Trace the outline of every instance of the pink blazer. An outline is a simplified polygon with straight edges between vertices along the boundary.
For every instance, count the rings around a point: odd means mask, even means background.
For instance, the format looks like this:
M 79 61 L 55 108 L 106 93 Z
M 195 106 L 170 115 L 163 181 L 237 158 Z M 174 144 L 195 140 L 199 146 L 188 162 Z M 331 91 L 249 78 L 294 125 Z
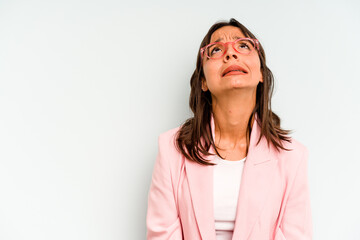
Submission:
M 286 143 L 285 147 L 294 150 L 276 152 L 272 146 L 268 147 L 264 136 L 256 147 L 256 145 L 260 132 L 256 114 L 251 134 L 248 154 L 244 166 L 239 195 L 233 240 L 305 240 L 312 239 L 312 222 L 307 171 L 308 151 L 306 147 L 292 137 L 292 143 Z M 152 240 L 216 240 L 214 220 L 213 197 L 213 166 L 205 166 L 186 160 L 174 147 L 175 133 L 180 129 L 178 127 L 161 134 L 158 140 L 159 148 L 152 176 L 152 180 L 148 196 L 148 205 L 146 221 L 147 229 L 147 239 Z M 211 116 L 211 123 L 213 139 L 215 139 L 214 128 L 214 120 Z M 213 161 L 214 155 L 206 158 Z M 209 152 L 215 153 L 212 147 Z

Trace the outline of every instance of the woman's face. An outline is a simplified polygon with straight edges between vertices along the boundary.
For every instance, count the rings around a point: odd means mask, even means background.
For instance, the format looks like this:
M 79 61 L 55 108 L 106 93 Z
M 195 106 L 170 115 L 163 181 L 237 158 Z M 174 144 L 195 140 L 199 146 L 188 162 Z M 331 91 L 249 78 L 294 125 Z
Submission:
M 254 92 L 259 82 L 263 82 L 262 75 L 260 68 L 260 61 L 258 53 L 256 50 L 252 51 L 249 55 L 244 55 L 235 51 L 230 44 L 227 47 L 227 51 L 225 55 L 219 59 L 208 59 L 205 55 L 203 59 L 203 68 L 205 79 L 202 79 L 202 89 L 205 91 L 209 90 L 211 94 L 217 96 L 217 97 L 227 93 L 231 90 L 236 89 L 247 89 Z M 246 38 L 239 28 L 232 26 L 226 26 L 216 30 L 212 35 L 210 42 L 230 42 L 236 40 L 236 38 Z M 236 65 L 239 66 L 247 72 L 245 74 L 238 71 L 231 72 L 230 74 L 223 75 L 225 69 L 232 65 Z

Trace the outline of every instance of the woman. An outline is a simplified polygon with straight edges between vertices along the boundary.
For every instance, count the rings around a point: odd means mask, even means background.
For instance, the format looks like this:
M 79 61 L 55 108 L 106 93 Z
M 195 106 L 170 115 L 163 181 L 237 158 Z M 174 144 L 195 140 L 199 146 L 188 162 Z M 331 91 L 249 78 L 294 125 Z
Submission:
M 228 22 L 218 22 L 211 27 L 201 44 L 197 59 L 197 65 L 191 79 L 190 107 L 195 115 L 180 126 L 159 135 L 159 150 L 153 172 L 151 185 L 148 198 L 147 227 L 147 239 L 196 240 L 234 239 L 249 240 L 304 240 L 312 238 L 311 210 L 307 174 L 308 149 L 296 140 L 288 136 L 289 131 L 280 128 L 280 118 L 271 111 L 271 99 L 273 88 L 273 76 L 266 64 L 264 51 L 260 43 L 250 31 L 233 18 Z

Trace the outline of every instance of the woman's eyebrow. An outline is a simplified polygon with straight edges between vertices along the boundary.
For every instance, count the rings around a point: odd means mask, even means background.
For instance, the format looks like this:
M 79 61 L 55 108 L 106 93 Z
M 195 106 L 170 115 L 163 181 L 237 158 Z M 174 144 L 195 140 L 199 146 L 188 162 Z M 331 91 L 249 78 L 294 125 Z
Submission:
M 232 38 L 233 40 L 238 39 L 243 37 L 241 37 L 236 36 Z M 218 42 L 224 39 L 222 38 L 217 39 L 215 42 Z

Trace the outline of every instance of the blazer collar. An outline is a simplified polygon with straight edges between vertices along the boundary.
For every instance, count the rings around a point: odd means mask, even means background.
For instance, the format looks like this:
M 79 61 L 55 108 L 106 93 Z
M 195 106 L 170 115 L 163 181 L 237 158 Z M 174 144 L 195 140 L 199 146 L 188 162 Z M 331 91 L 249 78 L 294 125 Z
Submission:
M 256 144 L 260 136 L 261 130 L 258 120 L 258 116 L 255 112 L 255 118 L 250 136 L 250 141 L 248 154 L 245 162 L 241 181 L 233 239 L 246 239 L 250 236 L 251 231 L 260 215 L 261 210 L 266 201 L 266 198 L 270 191 L 277 161 L 276 153 L 273 148 L 268 146 L 266 139 L 263 135 L 258 145 Z M 214 166 L 207 166 L 201 165 L 192 161 L 186 160 L 185 164 L 195 216 L 202 239 L 215 240 L 215 230 L 213 192 L 213 172 Z M 215 121 L 211 113 L 211 128 L 213 139 L 215 139 Z M 211 162 L 215 163 L 215 155 L 205 157 Z M 209 150 L 210 153 L 216 153 L 212 147 Z

